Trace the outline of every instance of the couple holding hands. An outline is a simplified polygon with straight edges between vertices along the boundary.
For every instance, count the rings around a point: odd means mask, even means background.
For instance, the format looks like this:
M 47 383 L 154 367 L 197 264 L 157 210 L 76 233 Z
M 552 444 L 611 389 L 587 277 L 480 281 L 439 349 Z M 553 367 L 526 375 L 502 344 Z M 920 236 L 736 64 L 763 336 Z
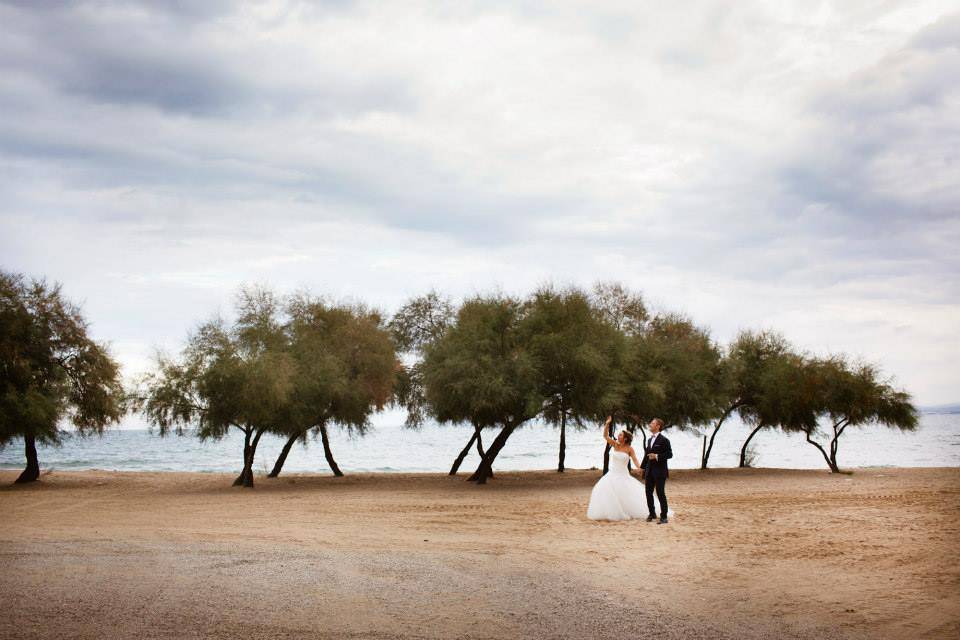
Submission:
M 603 437 L 611 448 L 608 472 L 597 482 L 592 491 L 587 513 L 588 518 L 595 520 L 626 520 L 646 516 L 647 523 L 657 519 L 654 501 L 654 491 L 660 504 L 659 524 L 666 524 L 668 520 L 668 506 L 665 490 L 665 484 L 669 474 L 667 461 L 673 456 L 669 440 L 661 432 L 664 422 L 658 418 L 651 420 L 648 426 L 651 434 L 643 445 L 643 461 L 639 461 L 632 445 L 633 434 L 625 430 L 620 431 L 616 439 L 611 437 L 610 430 L 613 420 L 612 416 L 608 416 L 603 427 Z M 630 474 L 628 465 L 631 460 L 643 472 L 644 486 Z

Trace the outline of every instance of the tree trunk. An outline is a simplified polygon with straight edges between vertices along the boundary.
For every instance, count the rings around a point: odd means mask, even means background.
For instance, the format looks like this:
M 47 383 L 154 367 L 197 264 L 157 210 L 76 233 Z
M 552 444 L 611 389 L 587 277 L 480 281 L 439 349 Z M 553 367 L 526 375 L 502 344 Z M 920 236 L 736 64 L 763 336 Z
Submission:
M 834 429 L 835 435 L 831 442 L 830 460 L 829 461 L 831 472 L 836 473 L 841 473 L 837 460 L 837 454 L 839 443 L 839 438 L 849 422 L 846 420 L 842 420 L 841 422 L 834 424 Z
M 245 431 L 244 466 L 240 476 L 234 481 L 234 486 L 242 485 L 247 488 L 254 488 L 254 476 L 252 468 L 254 462 L 256 449 L 261 437 L 264 432 L 261 430 L 255 432 L 253 439 L 250 438 L 252 431 Z
M 254 488 L 254 483 L 253 465 L 254 463 L 256 450 L 261 437 L 264 431 L 256 431 L 256 434 L 251 444 L 249 457 L 246 472 L 246 480 L 243 487 Z
M 486 452 L 475 472 L 470 476 L 469 480 L 477 482 L 479 484 L 485 484 L 488 479 L 492 477 L 492 465 L 495 459 L 516 427 L 516 425 L 509 425 L 504 427 L 494 440 Z
M 560 473 L 564 473 L 565 449 L 565 436 L 566 412 L 562 410 L 561 415 L 560 440 L 558 462 L 558 467 L 557 471 Z
M 742 468 L 746 467 L 746 453 L 748 446 L 750 442 L 757 432 L 767 425 L 760 423 L 750 434 L 744 443 L 741 449 L 739 467 Z
M 829 464 L 831 469 L 831 473 L 839 473 L 840 471 L 837 460 L 837 456 L 838 442 L 836 436 L 831 442 L 831 447 Z
M 732 412 L 740 406 L 739 404 L 734 404 L 725 411 L 716 425 L 710 437 L 709 442 L 702 456 L 701 465 L 701 469 L 708 469 L 708 462 L 714 443 L 715 438 L 722 425 Z
M 478 430 L 477 435 L 477 446 L 478 454 L 482 460 L 485 455 L 482 443 L 482 434 L 480 430 Z M 494 478 L 494 473 L 491 467 L 489 474 L 489 478 Z
M 466 445 L 461 451 L 455 460 L 449 472 L 451 476 L 456 475 L 463 461 L 468 454 L 470 449 L 477 440 L 481 429 L 475 428 L 475 429 L 470 439 Z M 480 451 L 481 459 L 483 455 L 481 447 Z M 478 442 L 478 449 L 480 446 Z
M 322 424 L 320 427 L 320 433 L 326 459 L 328 464 L 336 477 L 341 477 L 344 475 L 338 466 L 333 456 L 330 446 L 326 425 Z
M 244 438 L 243 461 L 244 459 L 242 470 L 239 476 L 233 481 L 233 486 L 243 486 L 246 482 L 246 475 L 250 450 L 251 430 L 248 428 L 244 430 Z
M 36 439 L 34 434 L 28 434 L 24 436 L 25 455 L 27 464 L 24 470 L 15 481 L 15 483 L 24 483 L 37 481 L 40 473 L 36 445 Z
M 831 457 L 821 445 L 812 439 L 809 431 L 805 432 L 807 442 L 816 447 L 822 455 L 831 471 L 835 473 L 840 470 L 836 468 L 835 459 L 831 461 Z
M 267 477 L 270 478 L 274 478 L 278 476 L 282 469 L 289 453 L 294 443 L 303 436 L 305 432 L 301 432 L 290 436 L 281 451 L 272 470 Z
M 609 443 L 605 443 L 603 457 L 603 464 L 602 475 L 606 475 L 609 470 L 609 458 L 611 449 L 611 445 Z M 606 426 L 604 433 L 609 437 L 613 438 L 613 432 L 614 424 L 612 421 L 608 430 L 606 430 Z

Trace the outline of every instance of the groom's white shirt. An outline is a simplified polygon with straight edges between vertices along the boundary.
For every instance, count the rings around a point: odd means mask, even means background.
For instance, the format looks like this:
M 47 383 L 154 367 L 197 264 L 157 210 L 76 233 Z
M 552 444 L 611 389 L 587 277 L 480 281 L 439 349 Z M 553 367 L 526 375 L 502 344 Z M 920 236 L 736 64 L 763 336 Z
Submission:
M 652 448 L 654 443 L 656 439 L 659 435 L 659 431 L 658 433 L 654 434 L 651 436 L 649 441 L 648 448 Z M 658 461 L 659 457 L 658 454 L 655 454 Z

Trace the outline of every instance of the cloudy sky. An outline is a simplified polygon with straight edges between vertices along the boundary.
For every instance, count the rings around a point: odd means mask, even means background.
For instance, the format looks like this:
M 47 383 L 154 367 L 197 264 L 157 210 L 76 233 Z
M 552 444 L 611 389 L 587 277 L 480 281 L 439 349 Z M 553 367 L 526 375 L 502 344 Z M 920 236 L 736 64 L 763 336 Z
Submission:
M 458 296 L 494 288 L 520 293 L 544 282 L 584 284 L 613 278 L 642 291 L 657 308 L 687 312 L 725 342 L 741 328 L 777 327 L 800 347 L 819 353 L 843 351 L 880 363 L 924 405 L 960 401 L 960 15 L 955 1 L 719 2 L 284 2 L 0 0 L 0 267 L 62 281 L 68 296 L 82 302 L 97 337 L 109 341 L 130 375 L 146 367 L 154 346 L 175 348 L 196 322 L 230 306 L 235 287 L 247 281 L 365 300 L 389 311 L 409 297 L 435 287 Z

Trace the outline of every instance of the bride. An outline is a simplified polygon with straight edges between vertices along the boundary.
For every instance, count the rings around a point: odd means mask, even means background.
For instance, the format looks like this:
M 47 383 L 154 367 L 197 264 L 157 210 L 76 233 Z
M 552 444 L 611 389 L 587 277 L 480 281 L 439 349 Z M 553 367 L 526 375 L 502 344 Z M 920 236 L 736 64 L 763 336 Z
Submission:
M 646 517 L 648 511 L 644 486 L 629 474 L 628 461 L 632 460 L 637 469 L 641 466 L 631 445 L 634 435 L 627 431 L 621 431 L 615 440 L 609 436 L 612 416 L 607 418 L 603 428 L 604 439 L 613 449 L 610 454 L 609 471 L 597 482 L 592 491 L 587 513 L 588 518 L 595 520 L 621 520 Z

